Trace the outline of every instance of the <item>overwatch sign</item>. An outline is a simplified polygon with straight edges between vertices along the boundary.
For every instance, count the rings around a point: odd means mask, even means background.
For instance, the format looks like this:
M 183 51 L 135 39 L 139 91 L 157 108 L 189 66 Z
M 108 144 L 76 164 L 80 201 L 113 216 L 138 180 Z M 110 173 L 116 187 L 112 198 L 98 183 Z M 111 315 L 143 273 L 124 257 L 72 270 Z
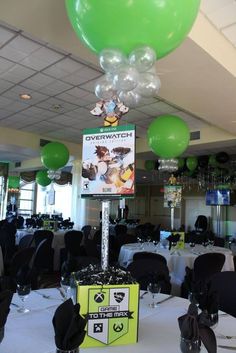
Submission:
M 138 297 L 139 289 L 138 285 L 108 286 L 103 287 L 96 286 L 88 287 L 84 286 L 78 287 L 78 300 L 81 306 L 81 312 L 87 320 L 87 334 L 81 347 L 125 344 L 137 342 L 138 305 Z M 85 298 L 83 293 L 87 288 L 87 293 L 86 314 L 84 314 L 85 304 L 80 299 Z
M 92 129 L 87 129 L 83 131 L 82 175 L 81 197 L 102 198 L 111 198 L 130 197 L 134 196 L 135 186 L 134 188 L 135 172 L 135 125 L 127 125 L 122 126 Z

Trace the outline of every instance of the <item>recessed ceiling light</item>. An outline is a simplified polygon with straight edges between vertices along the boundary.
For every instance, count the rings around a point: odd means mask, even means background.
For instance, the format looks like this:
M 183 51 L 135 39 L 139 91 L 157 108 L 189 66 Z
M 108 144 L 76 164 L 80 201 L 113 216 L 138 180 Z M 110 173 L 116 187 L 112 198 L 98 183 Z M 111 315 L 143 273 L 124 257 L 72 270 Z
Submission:
M 144 176 L 143 175 L 142 179 L 146 179 L 148 177 Z
M 32 96 L 30 94 L 24 93 L 19 95 L 22 100 L 28 100 L 32 99 Z

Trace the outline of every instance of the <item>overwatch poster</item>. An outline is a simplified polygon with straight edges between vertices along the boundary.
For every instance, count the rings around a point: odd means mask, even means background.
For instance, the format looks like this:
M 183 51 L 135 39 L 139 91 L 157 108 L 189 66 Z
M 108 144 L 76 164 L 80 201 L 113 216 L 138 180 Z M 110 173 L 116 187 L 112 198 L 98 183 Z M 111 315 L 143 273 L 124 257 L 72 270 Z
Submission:
M 182 188 L 181 186 L 173 185 L 167 185 L 165 186 L 164 187 L 164 207 L 174 207 L 178 208 L 181 207 Z
M 81 197 L 100 198 L 107 198 L 107 199 L 123 197 L 130 197 L 134 196 L 135 188 L 135 125 L 123 125 L 123 126 L 99 128 L 93 129 L 84 129 L 83 134 L 82 170 Z

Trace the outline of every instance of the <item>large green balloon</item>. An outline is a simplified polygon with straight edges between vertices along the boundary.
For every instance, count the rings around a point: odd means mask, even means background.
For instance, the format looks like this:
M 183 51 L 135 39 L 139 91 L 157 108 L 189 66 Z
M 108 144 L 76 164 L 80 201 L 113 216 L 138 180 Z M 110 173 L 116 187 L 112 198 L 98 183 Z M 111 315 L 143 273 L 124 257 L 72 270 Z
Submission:
M 117 48 L 128 54 L 137 47 L 141 45 L 146 45 L 151 47 L 156 51 L 158 59 L 163 57 L 180 45 L 190 30 L 193 24 L 198 12 L 200 0 L 101 0 L 65 0 L 67 12 L 71 23 L 76 33 L 83 42 L 92 50 L 99 54 L 103 48 Z
M 187 167 L 190 171 L 194 171 L 197 167 L 198 163 L 198 161 L 197 157 L 195 157 L 191 156 L 193 157 L 188 157 L 186 161 L 186 165 Z
M 216 155 L 211 155 L 209 158 L 208 164 L 210 165 L 208 166 L 217 167 L 218 165 L 218 163 L 216 159 Z
M 51 179 L 49 179 L 47 174 L 47 170 L 41 170 L 36 173 L 36 180 L 37 184 L 38 184 L 44 187 L 49 185 L 51 183 Z
M 64 144 L 57 142 L 50 142 L 43 147 L 41 151 L 41 160 L 43 165 L 48 169 L 53 170 L 57 170 L 62 167 L 66 165 L 69 159 L 69 153 L 68 149 Z
M 11 188 L 16 189 L 20 187 L 20 177 L 18 176 L 8 176 L 8 188 Z
M 177 157 L 183 153 L 188 146 L 190 137 L 189 129 L 186 123 L 180 118 L 176 116 L 172 115 L 162 115 L 155 119 L 150 125 L 147 133 L 148 143 L 152 151 L 156 154 L 162 158 L 173 158 Z

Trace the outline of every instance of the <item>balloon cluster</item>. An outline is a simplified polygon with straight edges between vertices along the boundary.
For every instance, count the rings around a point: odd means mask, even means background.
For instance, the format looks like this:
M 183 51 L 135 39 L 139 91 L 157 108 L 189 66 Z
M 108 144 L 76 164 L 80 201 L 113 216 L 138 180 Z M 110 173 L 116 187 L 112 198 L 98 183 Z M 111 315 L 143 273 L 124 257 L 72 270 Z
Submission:
M 61 170 L 55 170 L 57 171 L 52 170 L 48 170 L 47 173 L 47 175 L 50 180 L 59 180 L 61 176 Z
M 160 159 L 158 160 L 160 165 L 159 166 L 158 170 L 160 171 L 173 172 L 178 170 L 178 159 L 172 158 L 170 159 Z
M 147 46 L 142 46 L 133 50 L 127 58 L 123 52 L 117 49 L 108 48 L 102 50 L 99 56 L 99 61 L 100 65 L 105 72 L 105 75 L 99 78 L 95 86 L 95 93 L 98 98 L 102 100 L 110 100 L 114 97 L 119 97 L 117 98 L 129 107 L 134 107 L 139 104 L 140 100 L 144 97 L 145 98 L 152 97 L 157 95 L 161 85 L 159 77 L 158 77 L 155 69 L 156 55 L 155 51 L 151 48 Z

